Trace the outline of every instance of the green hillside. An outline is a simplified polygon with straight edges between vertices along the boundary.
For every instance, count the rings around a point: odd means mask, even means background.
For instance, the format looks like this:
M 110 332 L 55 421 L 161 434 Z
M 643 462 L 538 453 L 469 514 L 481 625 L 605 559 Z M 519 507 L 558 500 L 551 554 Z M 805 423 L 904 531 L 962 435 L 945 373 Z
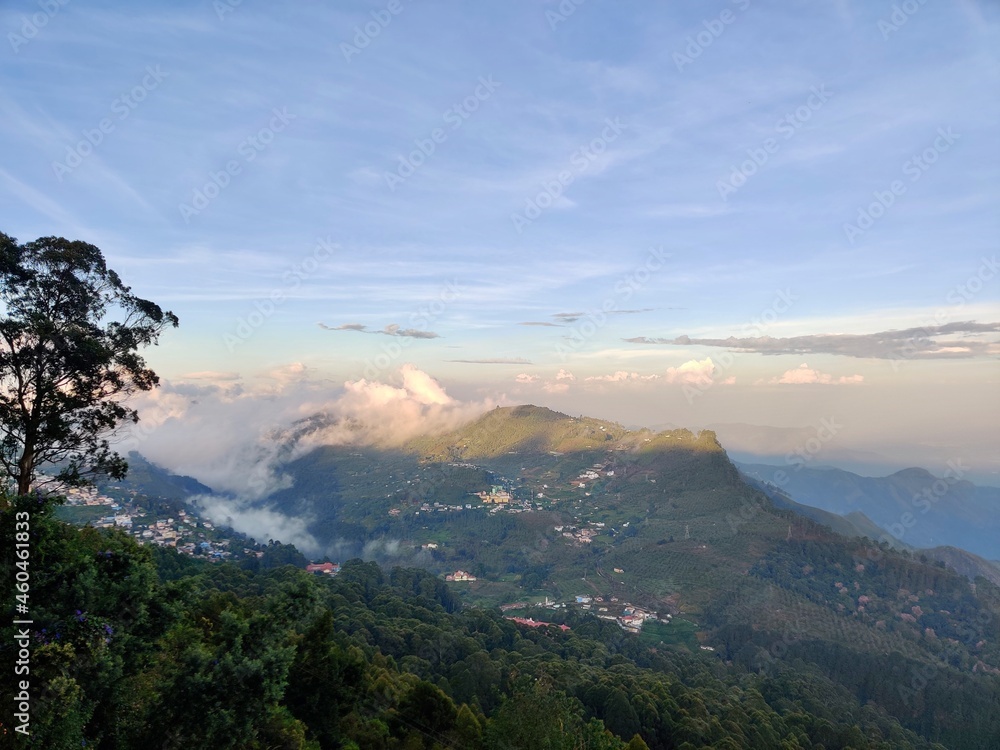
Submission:
M 963 747 L 969 731 L 962 705 L 979 716 L 976 732 L 1000 732 L 1000 721 L 983 701 L 994 698 L 1000 685 L 1000 596 L 995 585 L 981 578 L 973 582 L 938 563 L 863 537 L 874 526 L 861 516 L 848 519 L 799 506 L 786 498 L 771 499 L 744 481 L 712 433 L 630 431 L 611 423 L 529 406 L 494 410 L 454 433 L 417 440 L 396 451 L 332 447 L 322 448 L 286 466 L 296 485 L 270 499 L 282 510 L 315 519 L 310 530 L 344 556 L 362 554 L 383 562 L 416 564 L 440 575 L 462 569 L 477 579 L 450 585 L 465 606 L 542 605 L 538 618 L 568 613 L 617 619 L 626 605 L 644 608 L 664 620 L 642 631 L 641 642 L 652 648 L 692 654 L 706 653 L 747 672 L 773 674 L 792 664 L 829 681 L 861 704 L 871 701 L 926 738 Z M 927 718 L 921 710 L 932 696 L 944 709 Z M 482 501 L 499 490 L 510 500 L 502 505 Z M 930 688 L 921 674 L 932 672 L 938 678 Z
M 553 623 L 526 628 L 494 611 L 462 609 L 451 588 L 424 571 L 347 561 L 337 577 L 313 576 L 289 566 L 256 572 L 226 563 L 214 565 L 181 557 L 171 550 L 142 547 L 119 530 L 76 529 L 52 519 L 50 505 L 22 497 L 0 514 L 4 570 L 13 572 L 15 513 L 30 512 L 32 548 L 45 551 L 46 565 L 35 568 L 31 598 L 36 637 L 31 646 L 31 710 L 28 736 L 18 735 L 7 714 L 0 721 L 1 745 L 62 750 L 84 747 L 119 750 L 143 747 L 231 750 L 408 750 L 519 750 L 589 748 L 593 750 L 669 750 L 680 748 L 939 750 L 945 747 L 988 747 L 996 735 L 987 723 L 970 727 L 959 745 L 933 744 L 872 703 L 863 704 L 823 675 L 788 662 L 756 675 L 704 652 L 687 653 L 683 648 L 696 642 L 693 624 L 635 639 L 610 623 L 570 611 L 551 618 Z M 0 682 L 0 699 L 15 706 L 13 680 Z M 14 625 L 2 625 L 3 644 L 14 643 Z M 664 648 L 664 639 L 675 640 L 683 650 Z

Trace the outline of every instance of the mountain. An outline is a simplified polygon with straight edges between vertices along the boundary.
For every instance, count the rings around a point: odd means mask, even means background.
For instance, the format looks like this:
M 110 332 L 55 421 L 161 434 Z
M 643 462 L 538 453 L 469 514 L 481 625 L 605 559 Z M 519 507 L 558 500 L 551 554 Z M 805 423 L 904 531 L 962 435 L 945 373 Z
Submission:
M 776 465 L 802 464 L 814 468 L 838 468 L 864 476 L 885 476 L 912 466 L 938 467 L 947 457 L 962 456 L 973 464 L 962 468 L 964 479 L 982 486 L 1000 486 L 994 464 L 996 457 L 988 448 L 997 437 L 996 433 L 984 435 L 979 448 L 973 449 L 943 435 L 932 440 L 915 436 L 910 440 L 896 443 L 865 442 L 859 437 L 850 436 L 834 418 L 807 427 L 781 427 L 741 423 L 708 423 L 705 428 L 714 431 L 733 460 L 741 463 Z
M 423 437 L 396 448 L 321 446 L 279 468 L 294 484 L 265 500 L 268 510 L 308 521 L 310 533 L 337 558 L 359 555 L 390 565 L 414 564 L 441 575 L 462 570 L 472 579 L 453 584 L 458 600 L 468 607 L 525 606 L 548 599 L 573 610 L 614 618 L 624 606 L 639 606 L 673 622 L 651 622 L 640 635 L 651 648 L 700 653 L 703 646 L 732 668 L 776 677 L 789 666 L 815 674 L 862 705 L 870 703 L 926 738 L 956 747 L 991 747 L 969 739 L 984 734 L 1000 742 L 1000 715 L 974 730 L 964 716 L 989 716 L 985 701 L 999 693 L 1000 645 L 1000 589 L 984 576 L 971 581 L 935 559 L 872 540 L 876 526 L 857 508 L 848 516 L 806 507 L 788 485 L 788 495 L 761 492 L 762 478 L 749 485 L 712 432 L 629 430 L 615 423 L 525 406 L 495 409 L 449 434 Z M 911 491 L 927 477 L 902 471 L 898 492 Z M 939 707 L 930 719 L 922 718 L 924 701 Z
M 798 465 L 738 464 L 745 473 L 763 482 L 775 483 L 776 478 L 781 481 L 781 489 L 799 503 L 843 516 L 856 511 L 862 512 L 882 529 L 879 538 L 895 539 L 914 547 L 927 548 L 941 546 L 959 547 L 991 560 L 1000 559 L 1000 488 L 977 486 L 962 479 L 957 472 L 944 477 L 936 477 L 925 470 L 917 468 L 904 469 L 886 477 L 866 477 L 838 469 L 820 469 Z
M 619 748 L 635 733 L 650 747 L 996 748 L 1000 742 L 1000 592 L 985 563 L 954 549 L 933 554 L 968 568 L 962 576 L 935 558 L 871 541 L 871 523 L 861 512 L 845 517 L 806 507 L 758 479 L 746 481 L 712 432 L 627 430 L 614 423 L 529 406 L 494 410 L 458 430 L 396 446 L 325 445 L 301 455 L 296 442 L 330 426 L 321 419 L 303 420 L 275 448 L 293 485 L 260 502 L 266 518 L 292 517 L 344 564 L 338 577 L 305 576 L 301 560 L 260 575 L 223 563 L 205 567 L 163 548 L 150 555 L 125 535 L 85 528 L 73 536 L 33 515 L 32 528 L 46 534 L 47 565 L 33 578 L 33 616 L 80 647 L 58 662 L 38 661 L 46 677 L 72 673 L 80 688 L 69 713 L 60 699 L 39 704 L 55 732 L 87 727 L 107 731 L 108 746 L 139 747 L 160 735 L 210 737 L 199 746 L 224 746 L 239 728 L 279 747 L 420 747 L 535 747 L 541 727 L 554 738 L 571 728 L 574 746 Z M 199 486 L 134 458 L 135 480 L 187 492 Z M 190 696 L 219 708 L 206 718 L 190 714 Z M 345 559 L 354 555 L 378 560 L 383 567 Z
M 175 474 L 150 462 L 137 452 L 131 451 L 128 455 L 128 473 L 125 479 L 119 482 L 111 481 L 100 481 L 100 486 L 116 486 L 128 490 L 133 490 L 148 497 L 172 500 L 184 500 L 194 495 L 212 494 L 212 490 L 192 477 Z
M 764 493 L 776 507 L 793 511 L 798 515 L 811 519 L 846 537 L 867 537 L 874 540 L 885 537 L 883 530 L 863 513 L 855 510 L 843 516 L 794 501 L 789 495 L 774 485 L 747 474 L 743 474 L 743 478 L 748 484 Z M 909 546 L 893 538 L 887 538 L 887 542 L 896 549 L 911 549 Z
M 1000 587 L 1000 562 L 986 560 L 965 550 L 947 546 L 920 550 L 920 554 L 930 559 L 941 561 L 949 568 L 958 572 L 973 581 L 981 576 Z

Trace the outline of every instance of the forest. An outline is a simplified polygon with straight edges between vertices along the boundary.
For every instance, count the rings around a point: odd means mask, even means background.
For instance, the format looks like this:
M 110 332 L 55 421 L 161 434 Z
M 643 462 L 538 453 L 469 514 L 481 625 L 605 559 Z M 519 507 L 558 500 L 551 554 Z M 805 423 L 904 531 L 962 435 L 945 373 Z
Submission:
M 755 635 L 729 632 L 731 656 L 647 645 L 614 625 L 579 612 L 562 616 L 570 630 L 522 627 L 490 610 L 462 607 L 442 580 L 420 569 L 386 569 L 358 560 L 347 562 L 338 577 L 313 576 L 271 554 L 255 570 L 233 564 L 212 565 L 168 550 L 141 546 L 121 531 L 71 527 L 52 516 L 57 500 L 33 494 L 12 500 L 0 518 L 4 540 L 13 538 L 15 513 L 30 513 L 33 696 L 31 736 L 19 745 L 57 750 L 64 748 L 439 748 L 855 748 L 994 747 L 997 735 L 996 714 L 975 710 L 978 721 L 949 736 L 935 725 L 907 729 L 875 701 L 862 701 L 798 657 L 795 640 L 763 666 L 749 658 Z M 874 697 L 898 692 L 894 677 L 907 659 L 891 653 L 877 671 L 855 666 Z M 941 670 L 916 687 L 944 701 L 953 681 Z M 4 571 L 14 571 L 13 545 L 3 544 Z M 12 651 L 13 627 L 5 624 L 1 648 Z M 980 694 L 978 703 L 997 705 L 998 694 Z M 2 738 L 11 747 L 12 730 L 5 715 Z M 12 681 L 4 681 L 2 700 L 10 705 Z M 832 664 L 845 654 L 829 653 Z

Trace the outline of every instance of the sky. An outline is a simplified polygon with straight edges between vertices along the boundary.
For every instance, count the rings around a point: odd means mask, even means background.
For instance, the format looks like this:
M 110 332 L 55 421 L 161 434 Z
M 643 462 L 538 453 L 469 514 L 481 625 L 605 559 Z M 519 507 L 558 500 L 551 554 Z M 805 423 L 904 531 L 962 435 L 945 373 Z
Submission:
M 150 441 L 162 426 L 154 457 L 215 477 L 206 457 L 178 456 L 211 438 L 222 452 L 252 434 L 257 441 L 313 409 L 402 413 L 440 426 L 498 404 L 534 403 L 638 426 L 750 424 L 834 432 L 826 443 L 939 472 L 956 459 L 978 480 L 1000 485 L 1000 268 L 997 264 L 1000 196 L 1000 6 L 992 2 L 803 2 L 751 0 L 650 4 L 573 0 L 466 4 L 396 0 L 320 5 L 229 0 L 161 4 L 39 0 L 0 7 L 0 182 L 1 230 L 23 241 L 54 235 L 95 243 L 135 292 L 175 312 L 182 322 L 146 354 L 164 385 L 142 402 Z

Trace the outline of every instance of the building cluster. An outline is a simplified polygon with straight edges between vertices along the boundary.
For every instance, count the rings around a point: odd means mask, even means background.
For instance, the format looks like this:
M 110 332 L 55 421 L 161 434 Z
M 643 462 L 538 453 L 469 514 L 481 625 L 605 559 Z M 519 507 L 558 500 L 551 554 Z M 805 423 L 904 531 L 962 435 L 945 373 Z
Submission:
M 445 578 L 446 581 L 465 582 L 470 582 L 478 580 L 475 576 L 467 572 L 461 570 L 457 570 L 453 573 L 447 574 Z
M 500 512 L 519 513 L 532 510 L 531 502 L 516 500 L 510 492 L 501 485 L 493 485 L 489 491 L 470 492 L 469 494 L 477 498 L 480 502 L 451 504 L 434 501 L 424 501 L 415 514 L 457 512 L 469 510 L 487 510 L 491 513 Z M 404 512 L 403 508 L 396 507 L 389 510 L 388 515 L 392 517 L 399 517 Z M 543 506 L 537 505 L 538 510 Z
M 603 477 L 611 478 L 615 476 L 615 471 L 607 468 L 606 464 L 600 463 L 596 463 L 589 468 L 581 471 L 577 478 L 570 483 L 575 484 L 577 488 L 585 489 L 588 482 L 593 482 Z
M 600 534 L 605 526 L 604 522 L 589 522 L 587 527 L 581 528 L 576 526 L 558 525 L 553 527 L 554 531 L 578 546 L 582 544 L 590 544 L 594 538 Z
M 509 492 L 500 485 L 493 485 L 489 491 L 481 491 L 473 494 L 478 497 L 485 504 L 509 504 L 512 498 Z
M 112 497 L 102 494 L 94 487 L 60 487 L 56 490 L 66 497 L 66 505 L 72 507 L 106 507 L 110 513 L 93 520 L 90 524 L 96 528 L 118 527 L 131 534 L 139 543 L 173 547 L 182 554 L 202 556 L 214 562 L 231 558 L 230 539 L 209 539 L 205 532 L 215 530 L 211 522 L 201 520 L 181 508 L 175 517 L 153 520 L 142 510 L 129 503 L 123 505 Z M 244 549 L 245 554 L 252 554 L 252 550 Z
M 656 612 L 625 602 L 619 604 L 617 597 L 613 597 L 606 604 L 602 596 L 577 595 L 574 602 L 585 610 L 591 610 L 596 607 L 598 618 L 616 622 L 621 628 L 629 632 L 639 633 L 644 623 L 650 620 L 655 621 L 670 622 L 672 616 L 668 613 L 661 618 Z M 618 613 L 611 613 L 609 609 L 615 609 Z
M 426 513 L 437 512 L 454 512 L 466 510 L 470 510 L 474 508 L 473 504 L 445 504 L 438 502 L 425 502 L 421 504 L 418 513 L 422 512 Z M 393 510 L 399 511 L 399 509 L 393 509 L 389 511 L 390 515 L 400 515 L 400 512 L 393 513 Z
M 633 633 L 640 633 L 644 623 L 650 621 L 671 622 L 673 615 L 667 614 L 660 617 L 657 612 L 626 602 L 619 602 L 618 597 L 611 597 L 606 601 L 603 596 L 576 595 L 571 603 L 551 601 L 546 597 L 544 603 L 514 602 L 500 605 L 500 609 L 503 613 L 532 606 L 542 607 L 555 610 L 564 609 L 570 604 L 578 606 L 584 610 L 593 612 L 598 618 L 615 622 L 625 631 Z M 509 616 L 504 619 L 507 619 L 533 627 L 550 624 L 543 621 L 534 626 L 535 620 Z

